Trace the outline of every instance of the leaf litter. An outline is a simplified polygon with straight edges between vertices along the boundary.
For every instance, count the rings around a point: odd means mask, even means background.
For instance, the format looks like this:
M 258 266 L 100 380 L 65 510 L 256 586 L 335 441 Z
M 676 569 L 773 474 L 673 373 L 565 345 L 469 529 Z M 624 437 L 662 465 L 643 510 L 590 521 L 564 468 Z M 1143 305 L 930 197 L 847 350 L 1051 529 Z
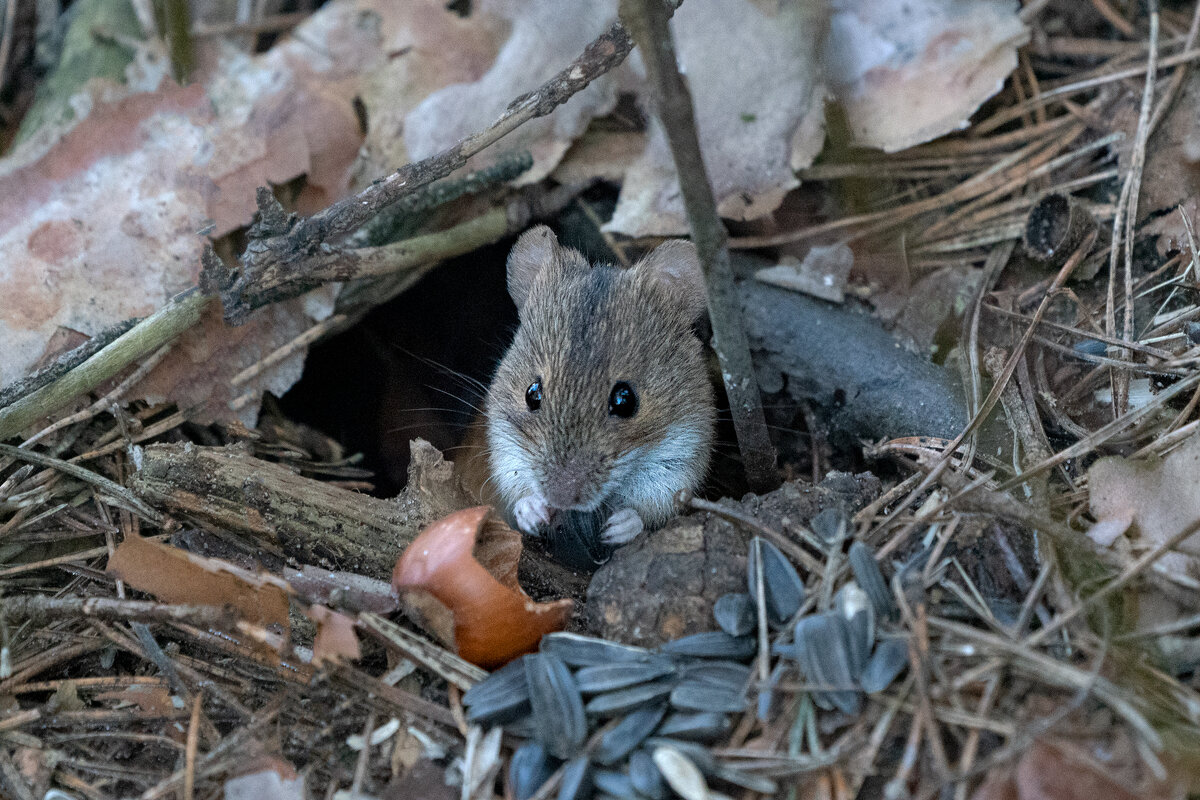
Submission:
M 939 47 L 897 46 L 930 59 L 863 71 L 853 101 L 839 94 L 856 145 L 797 159 L 797 139 L 838 81 L 769 61 L 757 74 L 797 76 L 804 102 L 762 122 L 776 159 L 751 158 L 741 211 L 725 204 L 738 247 L 836 248 L 840 302 L 861 298 L 963 374 L 971 407 L 995 406 L 1019 442 L 996 451 L 968 437 L 878 442 L 869 452 L 901 472 L 874 498 L 861 497 L 833 528 L 808 501 L 836 508 L 836 491 L 794 481 L 770 496 L 695 508 L 656 537 L 684 565 L 720 531 L 736 532 L 754 569 L 713 617 L 715 597 L 676 613 L 689 622 L 658 651 L 624 649 L 648 667 L 617 685 L 588 660 L 616 645 L 578 632 L 552 635 L 518 678 L 537 685 L 538 709 L 565 732 L 540 754 L 520 747 L 505 772 L 500 734 L 469 725 L 491 679 L 435 639 L 371 609 L 356 606 L 328 569 L 320 592 L 305 585 L 265 516 L 231 529 L 177 505 L 168 517 L 121 488 L 141 459 L 132 438 L 200 439 L 210 447 L 239 442 L 256 457 L 347 484 L 365 477 L 344 459 L 316 460 L 293 429 L 274 442 L 232 420 L 254 421 L 262 389 L 285 390 L 287 377 L 246 385 L 232 409 L 229 381 L 333 312 L 330 289 L 259 312 L 260 328 L 226 328 L 216 315 L 167 354 L 157 387 L 68 422 L 0 462 L 1 577 L 6 581 L 0 687 L 3 776 L 36 797 L 52 786 L 84 796 L 252 791 L 299 797 L 292 766 L 303 766 L 305 786 L 386 794 L 388 783 L 455 780 L 480 797 L 509 781 L 517 796 L 582 795 L 588 786 L 671 787 L 683 797 L 793 787 L 803 796 L 931 795 L 948 786 L 958 797 L 1183 796 L 1195 783 L 1187 756 L 1198 734 L 1193 554 L 1196 405 L 1193 215 L 1189 164 L 1192 18 L 1167 8 L 1154 23 L 1089 4 L 1120 37 L 1064 36 L 1069 17 L 962 2 Z M 255 186 L 303 180 L 289 204 L 305 214 L 413 156 L 405 128 L 424 99 L 461 97 L 482 80 L 501 107 L 521 92 L 511 71 L 545 7 L 521 12 L 497 2 L 463 18 L 432 3 L 395 11 L 335 2 L 262 56 L 234 56 L 199 88 L 94 93 L 92 110 L 44 151 L 4 161 L 7 283 L 23 301 L 0 319 L 18 346 L 2 383 L 26 374 L 60 327 L 88 333 L 150 311 L 196 278 L 201 227 L 220 235 L 250 223 Z M 1047 271 L 1015 249 L 1035 200 L 1051 188 L 1080 197 L 1101 231 Z M 897 114 L 869 91 L 959 71 L 971 79 L 930 117 L 912 113 L 890 142 L 870 138 Z M 610 93 L 599 104 L 525 130 L 539 176 L 566 165 L 595 117 L 613 112 Z M 653 200 L 629 217 L 657 232 L 683 231 L 669 179 L 604 168 Z M 396 503 L 417 519 L 465 507 L 450 484 L 424 482 Z M 112 295 L 82 316 L 65 290 L 87 257 Z M 901 43 L 902 29 L 831 8 L 833 31 Z M 687 71 L 701 108 L 729 110 L 734 81 L 708 80 L 699 66 Z M 510 696 L 496 693 L 512 743 L 537 740 Z M 140 186 L 157 213 L 102 199 L 100 186 Z M 744 10 L 773 34 L 795 7 L 767 1 Z M 602 156 L 612 164 L 653 148 L 654 125 Z M 605 733 L 638 723 L 641 750 L 608 754 Z M 1159 93 L 1142 100 L 1147 48 L 1160 47 Z M 513 584 L 516 561 L 475 550 L 500 583 Z M 180 142 L 193 171 L 175 171 L 162 131 L 187 134 Z M 1169 630 L 1178 649 L 1166 660 L 1140 646 Z M 566 64 L 603 25 L 598 27 L 543 63 Z M 431 28 L 463 48 L 461 61 L 437 50 Z M 922 296 L 942 284 L 953 290 L 921 317 Z M 815 210 L 798 199 L 819 189 L 841 195 Z M 1132 174 L 1147 188 L 1138 205 L 1119 190 Z M 211 136 L 221 174 L 197 156 Z M 688 22 L 689 0 L 676 22 L 687 60 Z M 611 82 L 637 93 L 635 65 Z M 160 603 L 126 599 L 126 591 L 149 591 Z M 453 141 L 490 121 L 462 122 Z M 728 130 L 761 122 L 748 110 Z M 275 485 L 247 482 L 246 491 L 270 494 Z M 353 97 L 369 109 L 364 135 Z M 513 554 L 504 538 L 479 546 Z M 925 21 L 951 14 L 929 3 Z

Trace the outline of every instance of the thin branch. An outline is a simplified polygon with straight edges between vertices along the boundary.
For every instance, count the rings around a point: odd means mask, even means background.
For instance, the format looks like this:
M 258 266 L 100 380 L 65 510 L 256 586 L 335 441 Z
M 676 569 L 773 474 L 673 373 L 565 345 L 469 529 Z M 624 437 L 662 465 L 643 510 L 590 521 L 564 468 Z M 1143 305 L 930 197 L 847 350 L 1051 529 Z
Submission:
M 15 435 L 38 420 L 48 416 L 115 375 L 131 363 L 155 351 L 197 322 L 211 299 L 192 289 L 178 295 L 151 316 L 146 318 L 91 357 L 58 379 L 0 409 L 0 441 Z
M 715 201 L 700 149 L 691 96 L 678 67 L 669 26 L 670 9 L 660 0 L 621 0 L 620 14 L 641 50 L 656 108 L 670 145 L 694 241 L 705 272 L 709 312 L 717 351 L 747 477 L 752 488 L 761 492 L 775 482 L 775 453 L 767 432 L 757 381 L 753 371 L 738 295 L 735 290 L 727 245 L 727 234 L 717 214 Z
M 38 620 L 92 618 L 113 622 L 130 621 L 149 623 L 184 623 L 206 628 L 231 629 L 237 620 L 237 616 L 230 607 L 195 605 L 170 605 L 159 602 L 123 600 L 101 597 L 55 597 L 47 595 L 7 596 L 2 606 L 4 617 L 12 619 L 34 619 Z

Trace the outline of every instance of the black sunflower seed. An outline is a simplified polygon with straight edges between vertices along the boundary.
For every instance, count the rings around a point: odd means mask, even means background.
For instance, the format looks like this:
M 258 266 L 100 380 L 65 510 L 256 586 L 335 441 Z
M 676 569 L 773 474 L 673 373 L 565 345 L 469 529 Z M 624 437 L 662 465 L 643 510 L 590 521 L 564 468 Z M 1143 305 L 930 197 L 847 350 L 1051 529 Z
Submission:
M 733 637 L 723 631 L 713 631 L 689 635 L 666 643 L 660 648 L 662 652 L 678 656 L 731 659 L 737 661 L 750 659 L 757 652 L 757 642 L 751 637 Z
M 587 714 L 602 716 L 616 716 L 650 703 L 658 701 L 670 694 L 676 683 L 672 679 L 647 683 L 628 688 L 596 695 L 584 706 Z
M 581 697 L 572 675 L 562 660 L 549 653 L 537 653 L 524 658 L 532 714 L 537 723 L 536 736 L 553 756 L 565 759 L 575 754 L 586 738 L 587 724 Z
M 661 702 L 655 705 L 642 707 L 630 713 L 602 736 L 593 754 L 594 760 L 601 765 L 611 765 L 623 758 L 645 740 L 658 726 L 666 712 L 666 706 Z
M 616 690 L 648 682 L 675 672 L 675 666 L 669 659 L 661 658 L 640 662 L 624 662 L 591 666 L 580 669 L 575 676 L 579 690 L 586 694 L 591 694 Z

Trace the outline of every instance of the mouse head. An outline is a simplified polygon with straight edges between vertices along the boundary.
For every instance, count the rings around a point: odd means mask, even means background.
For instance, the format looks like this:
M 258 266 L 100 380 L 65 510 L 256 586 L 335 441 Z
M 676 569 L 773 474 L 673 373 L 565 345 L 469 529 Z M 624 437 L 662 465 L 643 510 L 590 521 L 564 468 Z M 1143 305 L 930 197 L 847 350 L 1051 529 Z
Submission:
M 508 259 L 508 289 L 519 311 L 520 325 L 512 345 L 499 366 L 488 395 L 487 408 L 492 479 L 508 501 L 535 495 L 555 509 L 588 511 L 603 508 L 633 507 L 649 524 L 669 516 L 675 491 L 696 487 L 706 471 L 712 438 L 713 402 L 701 345 L 692 329 L 705 307 L 704 279 L 692 244 L 681 241 L 667 242 L 630 269 L 591 264 L 577 251 L 560 245 L 548 227 L 539 226 L 522 235 Z

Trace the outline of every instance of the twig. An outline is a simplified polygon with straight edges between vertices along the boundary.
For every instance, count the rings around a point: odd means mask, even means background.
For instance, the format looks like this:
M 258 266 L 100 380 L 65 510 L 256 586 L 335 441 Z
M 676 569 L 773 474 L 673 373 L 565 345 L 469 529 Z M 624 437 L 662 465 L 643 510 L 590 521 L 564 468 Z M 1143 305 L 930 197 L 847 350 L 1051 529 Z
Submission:
M 171 350 L 172 342 L 167 342 L 147 358 L 112 390 L 85 409 L 56 421 L 22 443 L 21 447 L 26 448 L 48 435 L 71 425 L 88 420 L 117 404 L 127 391 L 143 379 Z
M 201 707 L 202 695 L 198 693 L 194 696 L 186 739 L 184 779 L 182 794 L 184 800 L 193 800 L 194 796 L 196 761 L 198 750 Z
M 17 0 L 6 0 L 3 16 L 0 20 L 0 89 L 4 89 L 7 79 L 7 64 L 11 50 L 11 45 L 13 40 L 16 23 Z
M 669 9 L 659 0 L 620 0 L 620 14 L 640 48 L 659 117 L 669 141 L 693 237 L 705 274 L 714 345 L 717 351 L 748 481 L 752 488 L 760 492 L 775 484 L 775 452 L 768 435 L 756 377 L 751 364 L 740 304 L 734 285 L 727 247 L 727 234 L 719 218 L 700 148 L 691 96 L 679 70 L 669 27 Z
M 14 436 L 31 424 L 61 408 L 115 375 L 129 364 L 153 352 L 199 321 L 211 298 L 192 289 L 182 293 L 81 364 L 57 380 L 38 389 L 0 410 L 0 441 Z
M 229 607 L 165 604 L 160 602 L 123 600 L 100 597 L 54 597 L 47 595 L 7 596 L 1 607 L 5 618 L 51 619 L 72 619 L 87 617 L 110 621 L 135 621 L 149 623 L 185 623 L 205 628 L 229 629 L 238 617 Z
M 1124 299 L 1125 309 L 1122 338 L 1129 341 L 1134 339 L 1134 318 L 1133 262 L 1135 230 L 1147 141 L 1151 130 L 1150 125 L 1158 58 L 1159 11 L 1156 0 L 1151 0 L 1147 65 L 1135 139 L 1132 150 L 1132 161 L 1121 192 L 1122 202 L 1118 205 L 1110 251 L 1108 293 L 1108 309 L 1106 315 L 1107 334 L 1116 335 L 1113 303 L 1117 252 L 1124 246 Z M 1127 409 L 1130 374 L 1126 371 L 1118 370 L 1113 373 L 1113 413 L 1120 417 Z M 1131 356 L 1127 349 L 1121 349 L 1118 358 L 1127 359 Z

